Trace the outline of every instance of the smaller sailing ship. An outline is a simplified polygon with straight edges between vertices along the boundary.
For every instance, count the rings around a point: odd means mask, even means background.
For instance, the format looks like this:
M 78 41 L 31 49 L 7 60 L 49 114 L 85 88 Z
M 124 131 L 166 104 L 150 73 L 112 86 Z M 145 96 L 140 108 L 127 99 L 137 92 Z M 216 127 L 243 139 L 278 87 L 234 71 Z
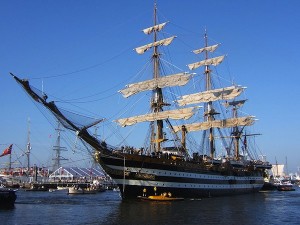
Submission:
M 208 45 L 208 36 L 205 32 L 205 47 L 192 51 L 196 54 L 203 54 L 205 59 L 188 65 L 190 70 L 204 68 L 204 90 L 196 93 L 185 95 L 173 101 L 168 101 L 165 89 L 177 89 L 188 84 L 194 74 L 187 72 L 183 72 L 172 74 L 164 74 L 162 55 L 159 49 L 170 45 L 176 36 L 159 39 L 159 34 L 166 26 L 167 22 L 160 23 L 157 19 L 157 9 L 155 3 L 154 12 L 154 25 L 143 30 L 144 34 L 153 36 L 153 42 L 134 49 L 138 54 L 142 54 L 152 49 L 151 60 L 153 70 L 151 79 L 145 80 L 127 85 L 120 93 L 126 98 L 147 92 L 151 93 L 149 113 L 122 118 L 115 120 L 121 127 L 130 126 L 140 123 L 149 123 L 149 132 L 145 146 L 141 147 L 113 147 L 91 135 L 88 129 L 101 121 L 101 119 L 85 124 L 78 123 L 75 118 L 56 106 L 55 102 L 47 100 L 42 92 L 38 91 L 30 86 L 28 80 L 23 80 L 11 74 L 15 79 L 35 101 L 48 109 L 61 123 L 64 127 L 75 132 L 79 138 L 90 145 L 95 151 L 95 158 L 105 171 L 116 183 L 119 187 L 122 198 L 138 198 L 145 188 L 148 196 L 155 196 L 154 187 L 158 188 L 163 193 L 170 193 L 177 198 L 196 198 L 256 192 L 262 188 L 264 182 L 265 170 L 270 169 L 271 165 L 265 161 L 255 158 L 256 154 L 251 153 L 248 143 L 248 138 L 255 134 L 245 133 L 246 128 L 255 124 L 255 116 L 240 116 L 239 109 L 246 103 L 246 99 L 238 99 L 245 87 L 234 84 L 228 86 L 216 87 L 213 78 L 212 70 L 224 60 L 225 56 L 210 57 L 209 54 L 215 51 L 219 45 Z M 204 108 L 202 119 L 194 115 L 199 112 L 200 106 Z M 192 123 L 182 122 L 189 119 L 193 119 Z M 197 140 L 191 138 L 193 132 Z M 230 117 L 225 112 L 231 111 Z

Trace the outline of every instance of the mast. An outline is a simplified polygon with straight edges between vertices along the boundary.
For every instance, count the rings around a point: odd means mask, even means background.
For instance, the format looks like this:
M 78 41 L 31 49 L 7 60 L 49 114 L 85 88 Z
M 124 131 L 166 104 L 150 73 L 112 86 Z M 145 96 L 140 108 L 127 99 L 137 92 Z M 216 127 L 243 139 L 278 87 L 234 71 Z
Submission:
M 207 91 L 211 90 L 212 86 L 211 81 L 211 76 L 210 72 L 211 72 L 209 65 L 205 65 L 205 80 L 206 78 L 205 86 L 205 90 Z M 213 158 L 214 156 L 215 149 L 214 144 L 214 137 L 213 130 L 212 126 L 209 130 L 209 141 L 210 157 Z M 214 110 L 212 105 L 212 101 L 209 101 L 207 104 L 207 108 L 204 115 L 206 117 L 206 121 L 213 121 Z M 204 34 L 205 44 L 205 48 L 209 47 L 208 46 L 208 42 L 207 33 L 205 29 L 205 36 Z M 205 50 L 205 60 L 208 60 L 208 50 Z
M 186 151 L 186 135 L 187 131 L 185 125 L 182 125 L 181 129 L 182 133 L 182 140 L 181 141 L 183 149 Z
M 286 169 L 285 173 L 286 171 L 286 176 L 290 175 L 288 173 L 288 167 L 287 156 L 285 157 L 286 163 Z
M 11 171 L 12 167 L 11 157 L 12 159 L 11 154 L 10 152 L 9 157 L 9 161 L 8 168 L 9 166 L 9 171 Z
M 10 153 L 9 160 L 9 171 L 12 169 L 11 164 L 11 155 Z
M 159 152 L 162 148 L 162 142 L 166 141 L 165 134 L 163 131 L 163 123 L 164 119 L 169 124 L 169 119 L 173 119 L 177 120 L 182 119 L 188 119 L 195 114 L 197 107 L 170 109 L 165 110 L 162 108 L 171 104 L 164 102 L 163 92 L 163 88 L 169 87 L 180 86 L 187 84 L 193 74 L 182 72 L 165 76 L 161 76 L 160 71 L 160 59 L 159 46 L 169 46 L 176 36 L 172 36 L 164 39 L 159 39 L 158 34 L 165 26 L 168 22 L 158 24 L 157 15 L 157 8 L 155 3 L 154 5 L 153 26 L 143 29 L 143 33 L 147 35 L 151 34 L 153 37 L 152 43 L 141 46 L 134 49 L 138 54 L 143 54 L 150 49 L 153 48 L 151 58 L 153 66 L 152 79 L 126 85 L 126 87 L 119 91 L 126 98 L 144 91 L 152 91 L 152 96 L 150 102 L 150 109 L 151 113 L 118 119 L 115 121 L 124 127 L 127 126 L 142 122 L 150 122 L 150 152 Z M 174 132 L 172 126 L 170 126 L 173 131 Z
M 61 151 L 67 151 L 65 147 L 61 147 L 61 134 L 60 123 L 58 120 L 57 124 L 57 128 L 55 129 L 57 132 L 57 136 L 56 143 L 53 147 L 53 149 L 55 152 L 55 158 L 53 158 L 54 162 L 53 167 L 53 171 L 61 167 L 61 161 L 63 160 L 67 160 L 67 159 L 61 156 Z
M 154 126 L 152 126 L 152 138 L 154 150 L 155 152 L 159 152 L 161 149 L 161 142 L 163 139 L 163 120 L 156 120 Z M 163 98 L 162 89 L 158 87 L 153 91 L 153 92 L 151 108 L 152 108 L 152 112 L 156 113 L 162 111 L 163 102 Z M 154 46 L 153 51 L 152 59 L 153 61 L 153 78 L 157 80 L 160 76 L 159 71 L 159 59 L 158 46 Z M 154 26 L 158 25 L 157 24 L 157 11 L 156 2 L 154 5 Z M 158 31 L 154 30 L 153 35 L 153 42 L 155 43 L 157 40 L 157 32 Z
M 234 156 L 237 160 L 239 157 L 239 140 L 241 136 L 241 132 L 238 126 L 251 126 L 255 120 L 253 116 L 238 117 L 237 110 L 240 105 L 243 105 L 246 100 L 242 100 L 227 102 L 227 100 L 231 100 L 239 96 L 245 88 L 239 85 L 228 86 L 221 88 L 214 88 L 213 85 L 210 66 L 218 66 L 224 59 L 225 55 L 209 58 L 209 52 L 213 52 L 218 48 L 219 44 L 208 46 L 208 37 L 205 29 L 204 42 L 204 47 L 199 49 L 193 50 L 193 53 L 197 54 L 204 53 L 204 60 L 199 61 L 194 63 L 188 64 L 189 69 L 194 70 L 204 65 L 205 86 L 203 91 L 192 94 L 184 95 L 177 101 L 179 106 L 183 106 L 193 104 L 204 103 L 204 122 L 185 124 L 186 132 L 203 130 L 202 141 L 202 146 L 207 147 L 210 157 L 214 159 L 215 153 L 215 128 L 221 133 L 221 128 L 232 128 L 232 135 L 234 136 L 235 148 Z M 216 119 L 216 114 L 221 114 L 214 109 L 214 101 L 223 101 L 226 100 L 225 104 L 223 103 L 225 107 L 233 106 L 233 118 Z M 180 131 L 182 127 L 176 126 L 174 128 L 175 132 Z
M 278 164 L 276 157 L 275 158 L 276 166 L 276 170 L 277 174 L 276 177 L 279 177 Z
M 30 169 L 30 153 L 31 149 L 30 138 L 30 118 L 28 118 L 28 131 L 27 142 L 26 151 L 25 153 L 27 157 L 27 170 L 29 173 Z
M 234 156 L 237 161 L 239 158 L 239 141 L 241 133 L 238 127 L 239 126 L 235 126 L 233 129 L 234 146 Z M 237 112 L 237 107 L 236 104 L 233 108 L 233 118 L 237 118 L 238 117 Z

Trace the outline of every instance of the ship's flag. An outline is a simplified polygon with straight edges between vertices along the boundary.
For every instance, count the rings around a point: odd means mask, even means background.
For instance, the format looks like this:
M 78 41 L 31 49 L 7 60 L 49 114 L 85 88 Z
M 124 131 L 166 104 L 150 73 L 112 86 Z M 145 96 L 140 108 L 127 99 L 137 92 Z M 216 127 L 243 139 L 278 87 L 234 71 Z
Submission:
M 0 156 L 1 157 L 6 155 L 11 154 L 13 144 L 12 144 L 7 148 L 6 148 Z

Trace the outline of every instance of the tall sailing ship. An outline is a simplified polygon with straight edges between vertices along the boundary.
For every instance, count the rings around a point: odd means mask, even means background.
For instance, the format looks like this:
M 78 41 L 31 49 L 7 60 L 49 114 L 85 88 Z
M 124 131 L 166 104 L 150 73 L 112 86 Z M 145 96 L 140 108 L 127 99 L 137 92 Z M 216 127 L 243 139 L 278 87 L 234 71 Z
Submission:
M 152 92 L 150 103 L 150 113 L 114 120 L 122 127 L 129 126 L 143 122 L 150 122 L 148 146 L 138 149 L 125 147 L 114 148 L 90 134 L 88 130 L 103 119 L 97 120 L 87 124 L 79 124 L 63 110 L 59 109 L 53 101 L 47 101 L 46 95 L 30 86 L 28 81 L 11 74 L 33 99 L 47 108 L 60 122 L 66 128 L 76 132 L 78 137 L 95 149 L 94 156 L 107 174 L 112 177 L 120 189 L 122 198 L 135 198 L 139 195 L 154 195 L 162 193 L 170 193 L 174 196 L 184 198 L 196 198 L 253 192 L 259 191 L 263 187 L 265 171 L 273 167 L 267 162 L 253 157 L 247 144 L 247 138 L 253 134 L 245 133 L 245 128 L 254 124 L 256 118 L 252 116 L 239 116 L 239 110 L 247 100 L 238 98 L 245 88 L 239 85 L 235 85 L 219 88 L 215 88 L 213 81 L 212 68 L 217 66 L 223 61 L 225 56 L 221 56 L 210 58 L 209 55 L 217 49 L 219 44 L 209 45 L 207 36 L 205 31 L 205 47 L 192 51 L 196 54 L 204 54 L 204 60 L 187 65 L 191 71 L 200 68 L 204 68 L 204 91 L 182 96 L 171 104 L 165 100 L 164 89 L 177 87 L 186 85 L 194 75 L 193 73 L 179 73 L 163 76 L 160 49 L 171 44 L 176 36 L 172 36 L 164 39 L 158 39 L 159 32 L 165 28 L 167 22 L 159 23 L 157 19 L 157 10 L 155 4 L 154 11 L 154 25 L 142 31 L 147 35 L 153 35 L 153 42 L 134 49 L 138 54 L 142 54 L 151 49 L 152 50 L 151 61 L 153 65 L 153 75 L 152 79 L 130 84 L 119 92 L 126 98 L 144 92 Z M 189 145 L 190 137 L 194 131 L 198 136 L 197 140 L 202 139 L 199 144 Z M 195 113 L 199 111 L 203 107 L 203 117 L 194 119 L 192 123 L 180 123 L 195 117 Z M 220 155 L 217 142 L 221 142 L 222 149 L 226 154 Z M 231 117 L 222 117 L 225 111 L 231 110 Z M 220 105 L 227 109 L 222 111 L 217 110 Z M 172 121 L 177 121 L 174 126 Z

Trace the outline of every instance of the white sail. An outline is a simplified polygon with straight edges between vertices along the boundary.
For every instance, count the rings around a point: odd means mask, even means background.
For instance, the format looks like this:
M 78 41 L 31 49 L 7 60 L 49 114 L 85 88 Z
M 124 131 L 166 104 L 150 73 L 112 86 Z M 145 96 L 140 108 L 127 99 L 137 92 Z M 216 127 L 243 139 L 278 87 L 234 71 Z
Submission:
M 153 90 L 157 88 L 162 88 L 174 86 L 180 86 L 184 85 L 189 81 L 191 74 L 183 73 L 180 73 L 172 75 L 157 78 L 145 81 L 132 84 L 130 84 L 125 88 L 119 91 L 126 98 L 137 93 L 148 90 Z
M 255 120 L 253 116 L 248 116 L 246 117 L 232 118 L 221 120 L 208 121 L 199 123 L 187 124 L 186 123 L 185 127 L 188 132 L 193 131 L 206 130 L 212 128 L 227 128 L 239 126 L 248 126 L 253 125 L 253 124 Z M 174 126 L 174 131 L 177 132 L 181 130 L 182 129 L 181 126 Z
M 163 27 L 168 23 L 166 22 L 161 24 L 160 24 L 147 28 L 142 30 L 144 33 L 149 35 L 150 34 L 154 31 L 161 31 L 159 30 L 163 29 Z
M 203 52 L 204 51 L 214 52 L 218 47 L 220 45 L 218 44 L 210 46 L 209 46 L 192 51 L 196 54 L 199 54 Z
M 272 165 L 272 169 L 271 170 L 274 177 L 283 177 L 285 176 L 284 169 L 284 164 L 275 164 L 277 165 Z
M 202 61 L 190 64 L 188 64 L 189 69 L 192 70 L 196 69 L 201 66 L 208 65 L 212 65 L 216 66 L 220 64 L 224 59 L 225 55 L 224 55 L 222 56 L 221 56 L 205 60 L 202 60 Z
M 144 53 L 151 48 L 157 46 L 165 45 L 166 46 L 170 44 L 171 44 L 171 43 L 176 36 L 171 36 L 173 37 L 168 38 L 145 45 L 134 49 L 138 54 L 142 54 Z
M 177 119 L 175 120 L 182 119 L 188 119 L 194 115 L 194 109 L 198 107 L 189 107 L 191 108 L 186 108 L 173 110 L 157 112 L 158 113 L 153 113 L 142 115 L 126 118 L 124 118 L 116 120 L 117 123 L 119 123 L 119 125 L 123 127 L 132 125 L 140 122 L 144 122 L 148 121 L 149 122 L 158 120 L 171 119 Z
M 231 86 L 224 88 L 211 90 L 193 94 L 189 95 L 185 95 L 181 97 L 181 99 L 177 101 L 180 106 L 183 106 L 189 104 L 193 104 L 197 103 L 214 101 L 219 100 L 227 100 L 232 99 L 240 95 L 242 92 L 244 88 L 239 86 Z

